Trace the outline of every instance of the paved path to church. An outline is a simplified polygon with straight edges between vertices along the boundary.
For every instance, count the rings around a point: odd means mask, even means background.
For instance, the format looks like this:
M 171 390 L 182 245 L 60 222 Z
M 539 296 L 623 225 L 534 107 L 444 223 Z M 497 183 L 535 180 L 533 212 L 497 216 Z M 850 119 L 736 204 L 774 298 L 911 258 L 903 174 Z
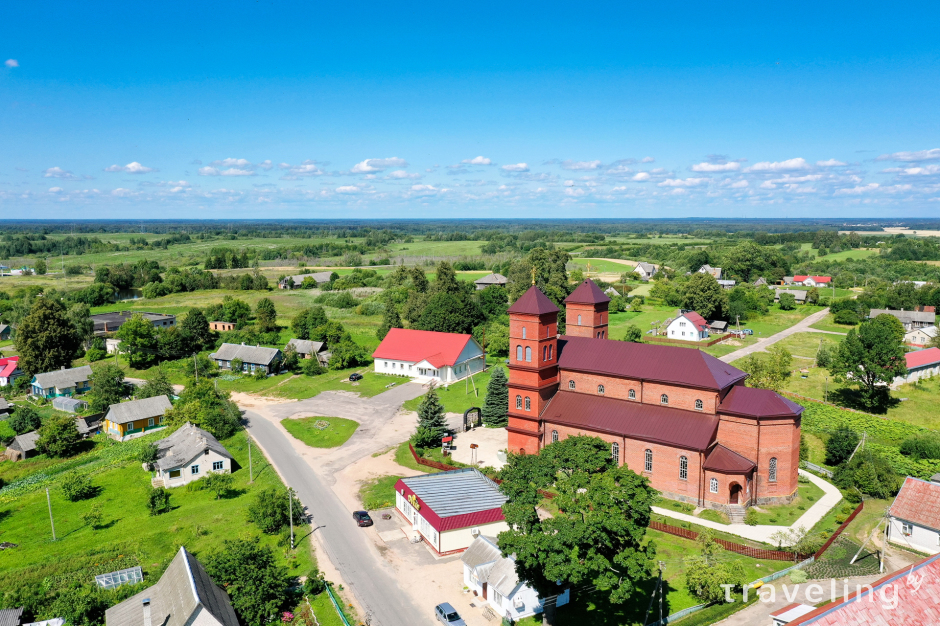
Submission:
M 828 314 L 830 308 L 826 308 L 816 313 L 811 314 L 793 326 L 768 337 L 761 339 L 753 345 L 742 348 L 719 358 L 722 362 L 730 363 L 749 354 L 760 351 L 763 351 L 770 346 L 796 333 L 803 332 L 825 332 L 810 328 L 811 325 L 820 321 Z
M 838 488 L 813 474 L 800 470 L 800 474 L 814 483 L 824 491 L 825 495 L 814 504 L 791 526 L 763 525 L 750 526 L 745 524 L 722 524 L 658 507 L 653 507 L 654 512 L 668 517 L 743 537 L 750 540 L 768 543 L 775 543 L 770 537 L 779 531 L 785 531 L 803 526 L 807 531 L 823 518 L 841 500 L 842 495 Z

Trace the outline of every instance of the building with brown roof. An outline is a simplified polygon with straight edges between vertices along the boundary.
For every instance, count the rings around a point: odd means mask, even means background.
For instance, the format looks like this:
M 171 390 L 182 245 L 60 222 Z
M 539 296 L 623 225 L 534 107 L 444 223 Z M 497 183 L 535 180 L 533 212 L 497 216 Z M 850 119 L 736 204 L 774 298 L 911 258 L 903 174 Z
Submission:
M 607 340 L 608 298 L 588 279 L 565 301 L 567 335 L 557 335 L 558 308 L 533 285 L 510 309 L 510 354 L 508 447 L 512 452 L 538 453 L 539 449 L 570 436 L 588 434 L 608 441 L 615 459 L 650 479 L 652 486 L 670 498 L 738 513 L 744 505 L 789 502 L 796 494 L 799 460 L 801 406 L 771 391 L 745 387 L 746 373 L 697 349 Z
M 889 522 L 886 535 L 889 541 L 930 554 L 940 553 L 940 476 L 936 476 L 937 482 L 927 481 L 912 477 L 907 477 L 894 501 L 887 511 Z

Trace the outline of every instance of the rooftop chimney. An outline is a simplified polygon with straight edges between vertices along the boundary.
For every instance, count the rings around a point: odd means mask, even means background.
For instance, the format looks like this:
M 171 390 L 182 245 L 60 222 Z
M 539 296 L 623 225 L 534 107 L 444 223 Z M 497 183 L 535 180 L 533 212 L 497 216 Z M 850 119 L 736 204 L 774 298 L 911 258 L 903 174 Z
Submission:
M 151 626 L 151 614 L 150 599 L 146 598 L 142 600 L 143 618 L 143 626 Z

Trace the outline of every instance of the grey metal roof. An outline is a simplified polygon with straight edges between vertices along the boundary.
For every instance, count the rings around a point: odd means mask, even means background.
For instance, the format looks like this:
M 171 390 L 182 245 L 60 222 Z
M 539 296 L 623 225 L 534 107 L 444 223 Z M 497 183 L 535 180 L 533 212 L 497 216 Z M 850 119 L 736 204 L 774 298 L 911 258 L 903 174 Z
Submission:
M 805 301 L 807 296 L 808 292 L 804 290 L 782 289 L 775 289 L 775 298 L 779 298 L 781 294 L 792 294 L 797 301 Z
M 1 334 L 10 328 L 9 325 L 5 324 L 0 324 L 0 334 Z
M 89 365 L 79 367 L 37 374 L 35 376 L 33 383 L 44 389 L 55 387 L 55 388 L 62 389 L 76 386 L 76 383 L 81 382 L 88 381 L 92 374 L 92 370 Z
M 275 358 L 280 353 L 280 349 L 238 344 L 224 343 L 215 354 L 210 354 L 210 358 L 227 361 L 239 359 L 244 363 L 265 365 L 269 365 Z
M 494 562 L 500 558 L 502 558 L 502 554 L 498 546 L 495 538 L 479 535 L 474 540 L 461 556 L 461 561 L 472 568 L 476 568 L 484 564 Z
M 317 354 L 327 346 L 324 342 L 305 340 L 293 338 L 286 345 L 293 346 L 296 352 L 302 354 Z
M 19 608 L 5 609 L 0 609 L 0 626 L 20 626 L 22 614 L 24 610 L 24 606 Z
M 919 328 L 913 329 L 908 333 L 918 332 L 919 331 L 932 338 L 937 336 L 938 332 L 937 326 L 927 326 Z M 0 408 L 2 408 L 2 399 L 0 399 Z
M 105 418 L 115 424 L 123 424 L 132 421 L 162 416 L 166 410 L 173 407 L 166 395 L 154 397 L 122 403 L 110 405 Z
M 925 312 L 898 310 L 876 309 L 871 309 L 869 316 L 872 319 L 882 314 L 890 315 L 895 317 L 903 323 L 910 323 L 914 322 L 934 324 L 936 319 L 936 314 L 933 312 Z
M 498 546 L 495 538 L 480 535 L 472 542 L 461 558 L 464 563 L 475 570 L 478 578 L 497 590 L 503 597 L 510 597 L 519 583 L 515 568 L 515 560 L 513 556 L 504 557 Z
M 309 277 L 316 281 L 318 284 L 328 282 L 333 272 L 331 271 L 303 274 L 286 277 L 279 282 L 285 285 L 288 278 L 292 278 L 296 286 L 300 286 L 305 278 Z
M 85 435 L 92 431 L 96 431 L 100 426 L 102 415 L 103 414 L 99 413 L 98 414 L 85 416 L 78 416 L 75 420 L 76 426 L 80 434 Z
M 166 470 L 186 465 L 197 456 L 204 453 L 207 448 L 226 458 L 233 459 L 232 455 L 226 449 L 212 434 L 187 422 L 180 428 L 169 436 L 154 443 L 158 448 L 156 465 L 162 470 Z
M 476 285 L 477 284 L 498 285 L 508 283 L 507 277 L 497 273 L 492 273 L 474 281 Z
M 10 405 L 9 404 L 7 400 L 6 400 L 2 397 L 0 397 L 0 411 L 5 411 L 9 410 Z
M 475 469 L 468 468 L 415 477 L 403 478 L 403 482 L 441 518 L 484 511 L 501 507 L 507 500 L 494 482 Z
M 106 626 L 140 626 L 145 623 L 142 600 L 150 599 L 150 623 L 156 626 L 185 626 L 190 623 L 201 606 L 224 626 L 238 626 L 238 620 L 227 593 L 212 581 L 199 561 L 182 547 L 159 581 L 151 587 L 106 610 Z
M 635 269 L 642 269 L 645 273 L 650 274 L 655 273 L 656 269 L 655 265 L 649 263 L 643 262 L 639 262 L 635 267 Z
M 88 406 L 88 403 L 84 401 L 75 399 L 67 396 L 62 396 L 54 398 L 52 404 L 55 409 L 73 413 Z
M 30 432 L 16 436 L 10 446 L 12 448 L 20 451 L 24 453 L 32 451 L 36 449 L 36 443 L 39 437 L 38 431 L 32 431 Z

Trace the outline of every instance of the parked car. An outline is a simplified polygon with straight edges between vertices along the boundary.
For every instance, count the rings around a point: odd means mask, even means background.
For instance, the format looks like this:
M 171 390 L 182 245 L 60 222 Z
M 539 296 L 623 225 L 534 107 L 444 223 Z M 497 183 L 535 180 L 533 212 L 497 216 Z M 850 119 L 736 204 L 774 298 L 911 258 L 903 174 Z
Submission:
M 363 527 L 373 526 L 373 521 L 367 511 L 353 511 L 353 517 L 356 522 L 358 526 Z
M 350 374 L 349 379 L 351 382 L 355 382 L 363 379 L 363 375 L 357 372 Z
M 465 622 L 451 605 L 445 602 L 436 606 L 435 609 L 435 613 L 438 621 L 449 626 L 466 626 Z
M 748 328 L 742 329 L 742 331 L 745 335 L 752 335 L 754 334 L 752 329 L 746 329 Z

